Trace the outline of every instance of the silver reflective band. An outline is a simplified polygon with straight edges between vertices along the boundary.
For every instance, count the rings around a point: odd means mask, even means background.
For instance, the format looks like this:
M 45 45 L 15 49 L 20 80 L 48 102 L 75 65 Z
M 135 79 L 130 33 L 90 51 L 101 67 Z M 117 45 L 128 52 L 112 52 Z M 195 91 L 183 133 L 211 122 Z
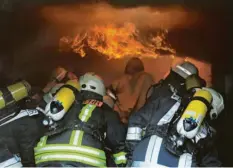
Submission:
M 178 65 L 176 67 L 188 75 L 192 75 L 192 73 L 186 69 Z
M 28 116 L 31 116 L 39 114 L 38 113 L 38 111 L 36 110 L 30 110 L 26 109 L 28 110 L 21 110 L 19 114 L 13 118 L 2 124 L 0 126 L 2 126 L 9 123 L 21 118 Z
M 90 154 L 98 156 L 102 156 L 105 155 L 104 152 L 102 152 L 95 150 L 90 149 L 83 147 L 78 147 L 65 145 L 63 146 L 46 146 L 38 149 L 37 147 L 35 150 L 36 155 L 38 153 L 49 151 L 62 151 L 71 152 L 69 151 L 74 152 L 81 152 Z
M 36 107 L 36 111 L 37 110 L 45 114 L 46 114 L 44 109 L 40 108 L 41 107 Z
M 138 160 L 133 161 L 132 166 L 133 167 L 159 167 L 163 168 L 168 166 L 161 165 L 156 162 L 158 162 L 158 158 L 159 156 L 160 150 L 162 143 L 162 138 L 159 137 L 155 135 L 154 135 L 152 136 L 151 136 L 147 149 L 146 155 L 145 157 L 145 161 L 136 161 Z M 187 153 L 183 153 L 179 158 L 179 160 L 178 165 L 174 165 L 173 167 L 183 168 L 187 168 L 192 166 L 192 155 Z M 170 160 L 166 161 L 169 162 L 169 161 Z
M 0 162 L 0 166 L 1 168 L 4 167 L 23 167 L 23 166 L 20 161 L 20 160 L 14 157 L 12 158 L 7 160 L 1 163 Z
M 175 113 L 178 109 L 180 105 L 180 102 L 176 102 L 171 108 L 160 120 L 157 125 L 159 126 L 169 123 L 172 119 Z
M 190 167 L 191 168 L 192 164 L 192 155 L 188 153 L 185 153 L 180 156 L 178 168 L 186 168 Z
M 157 163 L 158 158 L 161 145 L 162 145 L 162 138 L 159 137 L 155 135 L 151 136 L 147 150 L 145 158 L 146 163 L 147 162 L 152 162 Z
M 69 154 L 46 154 L 48 155 L 39 156 L 39 158 L 38 163 L 47 161 L 62 160 L 60 161 L 64 160 L 71 161 L 82 162 L 94 164 L 94 165 L 105 166 L 105 162 L 103 160 L 103 162 L 87 157 L 85 157 L 80 155 L 74 154 L 75 155 Z
M 153 163 L 148 162 L 138 161 L 133 161 L 132 166 L 133 167 L 143 167 L 148 168 L 146 167 L 157 168 L 167 168 L 169 167 L 161 165 L 151 162 Z
M 140 133 L 141 135 L 142 129 L 139 127 L 130 127 L 129 126 L 128 131 L 127 133 L 131 134 L 136 133 Z
M 141 140 L 142 133 L 142 129 L 139 127 L 129 127 L 127 133 L 127 135 L 126 139 L 129 140 Z
M 127 134 L 126 140 L 141 140 L 141 134 Z

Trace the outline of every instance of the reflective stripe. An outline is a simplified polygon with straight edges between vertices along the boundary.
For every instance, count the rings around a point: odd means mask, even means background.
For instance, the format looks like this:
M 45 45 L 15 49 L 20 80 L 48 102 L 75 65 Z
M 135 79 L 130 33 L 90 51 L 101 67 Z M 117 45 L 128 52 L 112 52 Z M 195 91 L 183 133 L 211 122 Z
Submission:
M 142 129 L 139 127 L 131 127 L 129 128 L 128 128 L 126 140 L 141 140 L 142 133 Z
M 38 144 L 36 145 L 40 147 L 41 147 L 46 145 L 47 139 L 49 137 L 45 136 L 42 136 L 44 137 L 40 138 L 40 140 Z
M 192 73 L 186 69 L 178 65 L 175 67 L 179 69 L 188 75 L 192 75 Z
M 127 160 L 126 157 L 126 153 L 125 152 L 121 152 L 113 155 L 115 160 L 115 163 L 118 164 L 123 164 L 124 163 L 125 164 Z
M 44 114 L 46 114 L 45 110 L 39 107 L 36 107 L 36 111 L 37 110 L 43 113 Z
M 155 135 L 152 135 L 148 145 L 146 154 L 145 159 L 145 161 L 136 161 L 138 160 L 133 161 L 132 166 L 133 167 L 167 167 L 167 166 L 159 164 L 158 163 L 158 157 L 160 152 L 160 148 L 162 144 L 162 138 L 159 137 Z M 179 161 L 178 165 L 171 166 L 174 167 L 183 168 L 187 168 L 192 166 L 192 155 L 188 153 L 184 153 L 179 157 Z M 170 162 L 170 160 L 167 160 L 167 162 Z
M 129 128 L 128 129 L 128 133 L 132 134 L 135 133 L 141 133 L 142 131 L 143 130 L 139 127 L 131 127 Z
M 185 153 L 181 155 L 179 161 L 179 163 L 178 167 L 181 168 L 187 168 L 192 166 L 192 155 L 188 153 Z
M 115 159 L 115 164 L 126 164 L 127 161 L 126 156 L 121 156 Z
M 74 154 L 66 154 L 62 153 L 60 154 L 56 153 L 58 154 L 50 154 L 40 155 L 36 156 L 36 164 L 38 164 L 42 162 L 55 161 L 68 161 L 79 162 L 90 165 L 95 166 L 101 167 L 106 166 L 106 162 L 103 160 L 98 159 L 87 156 L 83 156 L 78 154 L 72 153 Z
M 38 115 L 38 111 L 36 110 L 32 110 L 26 109 L 28 110 L 21 110 L 20 113 L 13 118 L 2 124 L 0 126 L 2 126 L 9 123 L 24 117 L 29 116 Z
M 160 165 L 153 162 L 152 163 L 148 162 L 138 161 L 133 161 L 132 166 L 133 167 L 145 167 L 146 168 L 146 167 L 161 168 L 167 168 L 167 166 Z
M 87 105 L 83 107 L 80 114 L 79 115 L 79 119 L 83 122 L 87 122 L 90 117 L 91 117 L 92 113 L 96 106 L 94 105 L 87 104 Z
M 151 160 L 156 162 L 157 163 L 158 158 L 160 150 L 161 144 L 162 146 L 162 141 L 163 139 L 159 137 L 156 137 L 156 140 L 155 145 L 153 150 L 153 154 L 152 155 Z
M 186 153 L 180 156 L 178 168 L 191 168 L 192 164 L 192 156 L 190 154 Z M 157 167 L 166 168 L 168 167 L 160 164 L 158 164 L 152 160 L 151 162 L 135 161 L 134 162 L 133 160 L 132 167 Z M 173 167 L 177 167 L 175 164 Z M 168 161 L 169 163 L 169 160 Z
M 1 168 L 4 167 L 23 167 L 22 163 L 20 162 L 20 158 L 13 157 L 13 158 L 7 160 L 1 163 L 0 162 L 0 166 Z
M 89 147 L 82 146 L 74 147 L 76 146 L 66 145 L 55 144 L 53 145 L 47 145 L 43 147 L 39 147 L 35 148 L 35 155 L 39 155 L 44 153 L 51 152 L 57 153 L 58 152 L 65 152 L 67 153 L 72 152 L 81 153 L 92 156 L 103 159 L 106 159 L 105 154 L 105 152 L 98 149 Z
M 136 140 L 140 141 L 141 139 L 141 135 L 139 134 L 127 134 L 126 140 Z
M 82 140 L 84 132 L 79 130 L 75 130 L 71 132 L 73 133 L 72 134 L 70 140 L 70 144 L 77 145 L 81 145 L 82 144 Z
M 157 163 L 159 153 L 162 142 L 162 138 L 159 137 L 155 135 L 154 135 L 152 136 L 151 136 L 148 146 L 145 158 L 146 163 L 147 162 L 149 162 L 154 161 L 152 162 Z
M 161 126 L 162 125 L 169 123 L 172 119 L 175 113 L 178 109 L 180 105 L 180 102 L 176 102 L 171 108 L 160 120 L 157 125 Z

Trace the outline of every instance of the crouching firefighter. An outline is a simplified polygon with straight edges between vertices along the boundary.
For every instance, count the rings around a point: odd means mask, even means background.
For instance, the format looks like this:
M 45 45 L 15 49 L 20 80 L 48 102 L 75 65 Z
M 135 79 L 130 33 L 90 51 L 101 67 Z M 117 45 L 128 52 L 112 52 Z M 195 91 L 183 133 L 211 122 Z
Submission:
M 70 72 L 69 72 L 65 69 L 61 67 L 57 67 L 52 73 L 52 74 L 49 81 L 46 85 L 41 91 L 41 89 L 37 90 L 31 98 L 30 102 L 29 102 L 31 106 L 37 106 L 39 103 L 39 106 L 43 107 L 44 106 L 52 100 L 55 94 L 67 81 L 72 80 L 78 80 L 76 75 L 74 73 Z
M 27 109 L 22 109 L 22 104 L 24 104 L 26 98 L 30 95 L 31 86 L 25 81 L 21 81 L 11 85 L 7 87 L 0 90 L 0 167 L 23 167 L 21 166 L 30 167 L 35 167 L 34 154 L 34 147 L 39 137 L 38 136 L 39 129 L 36 120 L 35 116 L 39 113 L 35 110 Z
M 105 110 L 103 103 L 103 97 L 105 94 L 105 87 L 101 78 L 91 72 L 81 76 L 79 81 L 81 88 L 81 99 L 75 101 L 65 115 L 63 115 L 62 124 L 59 124 L 59 120 L 61 116 L 51 116 L 60 110 L 54 110 L 54 108 L 45 108 L 51 110 L 47 114 L 56 121 L 53 123 L 57 123 L 62 126 L 55 129 L 56 130 L 51 130 L 46 136 L 42 137 L 35 150 L 35 158 L 37 166 L 42 167 L 62 167 L 60 166 L 69 167 L 84 167 L 89 166 L 99 167 L 106 166 L 106 158 L 104 150 L 105 140 L 109 141 L 111 145 L 117 165 L 124 165 L 126 161 L 124 150 L 125 130 L 121 127 L 119 119 L 113 111 Z M 62 102 L 61 105 L 66 103 Z M 68 99 L 64 99 L 65 102 Z
M 202 88 L 201 81 L 194 80 L 196 75 L 198 78 L 198 71 L 196 67 L 189 62 L 185 62 L 178 65 L 171 70 L 169 75 L 162 81 L 153 87 L 152 94 L 147 101 L 144 107 L 131 116 L 128 129 L 126 146 L 127 148 L 129 161 L 127 166 L 138 167 L 148 167 L 152 166 L 173 167 L 194 167 L 201 166 L 216 167 L 221 166 L 221 162 L 218 159 L 216 151 L 214 147 L 214 138 L 215 132 L 213 128 L 209 126 L 207 118 L 212 118 L 210 114 L 218 114 L 224 109 L 222 96 L 212 89 L 206 88 Z M 190 80 L 192 84 L 190 86 Z

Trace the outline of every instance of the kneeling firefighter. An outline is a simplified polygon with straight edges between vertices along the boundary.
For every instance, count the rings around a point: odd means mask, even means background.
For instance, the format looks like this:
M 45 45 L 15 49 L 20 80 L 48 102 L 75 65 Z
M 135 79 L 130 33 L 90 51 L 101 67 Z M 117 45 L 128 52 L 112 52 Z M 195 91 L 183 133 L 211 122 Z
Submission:
M 28 104 L 31 106 L 36 106 L 39 104 L 42 108 L 53 99 L 53 97 L 58 90 L 69 80 L 78 80 L 77 76 L 73 73 L 68 71 L 62 67 L 59 66 L 53 71 L 51 76 L 50 79 L 50 80 L 42 90 L 37 90 L 37 92 L 32 96 L 30 101 Z
M 34 147 L 39 137 L 38 136 L 39 129 L 36 120 L 35 116 L 39 113 L 35 110 L 27 109 L 22 109 L 21 103 L 24 104 L 25 100 L 29 95 L 31 87 L 26 81 L 21 81 L 0 90 L 0 167 L 23 167 L 21 166 L 30 167 L 35 167 L 34 154 Z
M 128 166 L 139 167 L 161 166 L 166 167 L 189 167 L 206 166 L 214 167 L 221 166 L 221 162 L 219 161 L 213 144 L 215 132 L 213 128 L 209 126 L 208 122 L 209 114 L 211 119 L 214 112 L 217 116 L 224 108 L 222 96 L 212 89 L 204 88 L 200 79 L 198 82 L 198 71 L 196 67 L 188 61 L 183 63 L 179 64 L 171 70 L 169 75 L 163 80 L 154 86 L 152 93 L 144 107 L 131 116 L 128 128 L 126 145 L 129 159 Z
M 106 158 L 104 150 L 105 142 L 108 142 L 114 154 L 115 161 L 117 165 L 124 165 L 126 161 L 124 150 L 124 144 L 126 131 L 120 122 L 118 115 L 104 106 L 103 105 L 103 97 L 105 94 L 105 87 L 101 78 L 92 73 L 88 73 L 80 77 L 81 95 L 81 100 L 76 100 L 68 111 L 66 115 L 56 115 L 58 111 L 62 111 L 62 105 L 69 104 L 64 102 L 68 99 L 62 99 L 60 110 L 52 107 L 58 99 L 57 94 L 63 90 L 61 89 L 55 96 L 53 101 L 47 105 L 51 106 L 45 110 L 51 109 L 46 114 L 52 118 L 57 125 L 61 127 L 59 128 L 50 131 L 46 136 L 42 137 L 35 150 L 35 157 L 37 166 L 42 167 L 46 167 L 51 166 L 56 167 L 63 166 L 80 167 L 89 166 L 99 167 L 106 166 Z M 59 124 L 59 119 L 62 123 L 63 124 Z M 69 95 L 64 97 L 70 97 Z

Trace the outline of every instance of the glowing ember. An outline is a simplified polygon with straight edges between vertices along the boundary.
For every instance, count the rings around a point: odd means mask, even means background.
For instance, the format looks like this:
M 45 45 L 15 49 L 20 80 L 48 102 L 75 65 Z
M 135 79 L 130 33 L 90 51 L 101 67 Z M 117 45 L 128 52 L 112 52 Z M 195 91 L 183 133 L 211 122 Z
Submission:
M 171 48 L 169 44 L 166 41 L 166 34 L 169 32 L 165 30 L 163 31 L 157 31 L 156 34 L 152 34 L 146 35 L 137 29 L 134 24 L 130 23 L 126 23 L 121 26 L 118 26 L 114 24 L 109 24 L 101 26 L 96 25 L 88 29 L 86 32 L 78 34 L 74 37 L 62 37 L 60 40 L 60 51 L 67 51 L 71 50 L 76 53 L 77 53 L 83 57 L 86 55 L 86 49 L 89 48 L 98 52 L 106 56 L 110 59 L 113 58 L 118 59 L 127 56 L 135 56 L 152 57 L 156 58 L 159 54 L 159 51 L 165 51 L 171 54 L 175 54 L 175 50 Z

